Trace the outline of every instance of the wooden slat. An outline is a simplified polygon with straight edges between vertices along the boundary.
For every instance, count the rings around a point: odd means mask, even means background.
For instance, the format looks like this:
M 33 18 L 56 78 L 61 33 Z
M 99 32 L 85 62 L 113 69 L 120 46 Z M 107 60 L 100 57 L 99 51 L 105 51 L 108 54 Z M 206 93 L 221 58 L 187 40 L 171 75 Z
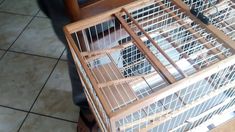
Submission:
M 78 49 L 79 48 L 75 47 L 75 43 L 69 33 L 66 29 L 65 27 L 64 29 L 65 35 L 68 42 L 68 45 L 71 51 L 72 55 L 72 57 L 76 60 L 82 59 L 81 58 L 81 56 L 79 54 Z M 77 71 L 79 75 L 83 81 L 82 82 L 84 86 L 88 88 L 87 91 L 88 90 L 91 94 L 91 89 L 89 89 L 89 86 L 90 87 L 88 83 L 84 77 L 82 73 L 78 68 L 79 64 L 76 62 L 75 61 L 76 68 L 77 66 Z M 107 102 L 104 102 L 104 98 L 102 97 L 98 99 L 101 101 L 101 107 L 102 105 L 106 113 L 108 117 L 108 113 L 112 112 L 111 111 L 110 107 L 108 106 Z M 102 120 L 106 120 L 106 117 L 101 114 L 104 112 L 99 109 L 98 110 L 99 114 L 100 113 Z M 97 89 L 93 89 L 96 91 L 96 94 L 99 98 L 101 94 L 101 92 L 99 91 L 97 91 Z M 99 108 L 100 107 L 100 104 L 94 103 L 96 104 L 94 104 L 96 108 Z M 110 126 L 109 128 L 108 124 L 105 124 L 105 128 L 103 129 L 108 128 L 106 129 L 110 130 Z M 101 129 L 103 128 L 103 127 L 102 123 L 98 123 Z M 97 100 L 93 97 L 95 96 L 91 96 L 92 100 Z M 94 88 L 97 87 L 93 84 L 92 84 Z M 91 82 L 94 82 L 94 79 L 92 79 Z M 95 119 L 99 120 L 98 118 Z M 82 64 L 84 64 L 83 61 Z M 89 104 L 91 103 L 90 101 Z M 94 113 L 93 109 L 92 110 Z M 90 77 L 89 75 L 88 77 Z M 102 103 L 103 102 L 105 103 Z
M 152 3 L 152 1 L 148 0 L 138 0 L 131 3 L 115 8 L 111 10 L 105 11 L 104 13 L 97 15 L 91 17 L 89 16 L 84 19 L 77 22 L 72 23 L 67 25 L 67 29 L 69 33 L 73 33 L 86 28 L 93 26 L 106 21 L 111 19 L 113 14 L 120 11 L 122 8 L 133 9 L 131 10 L 139 8 L 142 6 L 148 5 Z M 84 11 L 80 11 L 82 12 L 87 13 Z
M 89 106 L 90 106 L 93 113 L 93 115 L 94 113 L 96 117 L 97 116 L 96 120 L 100 120 L 105 119 L 102 115 L 102 117 L 100 116 L 102 112 L 100 109 L 96 109 L 97 108 L 100 107 L 98 106 L 100 105 L 95 102 L 92 101 L 97 100 L 93 97 L 95 96 L 90 96 L 91 90 L 87 87 L 89 87 L 88 83 L 86 82 L 84 76 L 82 76 L 82 72 L 79 70 L 77 70 L 78 74 L 81 79 L 81 82 L 84 87 L 88 88 L 87 90 L 85 89 L 84 91 L 89 104 Z M 108 128 L 107 124 L 103 124 L 103 123 L 101 120 L 99 123 L 98 121 L 99 127 L 99 128 L 104 129 Z M 72 55 L 76 61 L 76 57 L 78 59 L 75 54 L 76 54 L 75 52 L 69 44 L 69 46 L 70 50 L 72 54 Z M 94 109 L 98 110 L 97 111 L 99 114 L 100 112 L 100 115 L 95 113 Z M 76 67 L 78 67 L 77 63 L 75 63 Z M 91 106 L 95 105 L 95 107 L 93 107 Z M 92 104 L 93 102 L 93 105 Z
M 228 98 L 221 103 L 216 105 L 217 106 L 214 106 L 206 111 L 194 117 L 188 119 L 187 122 L 193 123 L 198 120 L 204 117 L 217 110 L 226 105 L 230 103 L 230 100 L 231 102 L 234 98 L 235 100 L 234 96 L 233 98 L 229 97 L 231 98 Z
M 92 71 L 99 83 L 98 84 L 99 88 L 103 91 L 104 97 L 109 101 L 112 108 L 116 108 L 126 103 L 126 102 L 130 102 L 136 100 L 137 100 L 136 96 L 132 89 L 131 88 L 126 82 L 125 78 L 123 78 L 123 76 L 114 64 L 111 62 L 112 63 L 105 64 L 92 69 Z M 122 83 L 118 82 L 121 81 L 122 81 Z
M 108 76 L 107 73 L 108 75 L 107 70 L 109 73 L 111 69 L 108 65 L 110 64 L 105 64 L 107 65 L 103 65 L 92 69 L 92 72 L 96 79 L 98 79 L 98 84 L 101 83 L 106 83 L 104 82 L 109 81 L 113 78 L 116 78 L 114 74 L 111 74 L 111 77 Z M 100 90 L 103 92 L 105 98 L 111 103 L 108 104 L 112 105 L 109 107 L 113 108 L 119 105 L 117 104 L 119 103 L 123 103 L 123 100 L 118 100 L 120 101 L 118 102 L 116 102 L 114 98 L 118 98 L 117 97 L 112 95 L 113 90 L 112 92 L 109 88 L 110 87 L 106 88 L 108 87 L 105 88 Z M 116 73 L 117 78 L 122 78 L 122 76 L 120 74 Z M 115 90 L 115 87 L 111 87 L 114 88 Z M 119 98 L 120 99 L 120 96 L 118 96 Z M 111 73 L 113 73 L 112 71 Z M 105 96 L 106 95 L 108 96 Z
M 135 1 L 136 0 L 99 0 L 99 1 L 89 5 L 82 8 L 81 7 L 81 12 L 82 16 L 80 17 L 86 18 L 90 16 L 94 16 L 92 15 L 100 13 L 104 12 L 109 11 L 116 8 L 127 5 L 128 4 Z
M 172 0 L 173 3 L 179 7 L 180 7 L 181 12 L 182 11 L 186 13 L 185 14 L 191 18 L 195 23 L 199 24 L 199 25 L 207 30 L 207 32 L 211 33 L 213 36 L 213 37 L 217 38 L 220 43 L 223 43 L 224 46 L 231 49 L 234 53 L 235 51 L 235 41 L 233 41 L 230 37 L 225 34 L 220 30 L 213 25 L 211 24 L 207 25 L 202 22 L 198 19 L 192 14 L 191 15 L 190 8 L 182 1 L 176 0 Z
M 140 125 L 142 123 L 147 122 L 151 122 L 158 118 L 159 118 L 165 115 L 170 113 L 171 112 L 173 111 L 169 109 L 167 110 L 166 110 L 153 114 L 140 119 L 132 122 L 126 125 L 124 125 L 118 128 L 120 131 L 125 131 L 125 129 L 130 128 L 136 125 Z
M 205 95 L 202 97 L 196 100 L 191 102 L 191 103 L 184 106 L 177 110 L 176 110 L 169 114 L 161 118 L 161 120 L 158 120 L 154 121 L 147 126 L 147 127 L 140 130 L 142 132 L 147 132 L 148 130 L 153 128 L 171 119 L 172 119 L 177 116 L 183 113 L 200 104 L 201 104 L 206 101 L 220 94 L 229 89 L 235 85 L 235 81 L 233 81 L 228 84 L 218 89 L 213 91 L 206 95 Z
M 144 98 L 134 102 L 123 108 L 114 112 L 109 115 L 113 120 L 124 117 L 133 112 L 134 111 L 139 110 L 153 103 L 179 91 L 203 79 L 204 78 L 206 78 L 215 73 L 227 67 L 235 64 L 235 56 L 231 56 L 231 57 L 216 63 L 186 78 L 176 82 L 175 83 L 168 86 Z
M 102 130 L 100 131 L 111 131 L 111 128 L 106 124 L 104 122 L 101 116 L 102 114 L 100 113 L 102 113 L 98 108 L 97 110 L 98 106 L 97 108 L 98 105 L 94 102 L 95 98 L 94 100 L 94 95 L 92 96 L 91 97 L 90 92 L 87 88 L 87 90 L 84 90 L 84 92 L 85 94 L 90 108 L 96 118 L 94 119 L 96 120 L 98 124 L 100 129 Z M 84 86 L 89 87 L 88 84 L 83 84 Z M 81 79 L 85 79 L 81 76 L 80 77 Z M 79 72 L 78 70 L 80 76 L 81 73 L 80 70 Z M 82 83 L 86 83 L 84 82 L 82 81 Z
M 167 33 L 164 33 L 164 31 L 160 31 L 160 33 L 161 33 L 163 37 L 165 37 L 168 42 L 181 54 L 182 54 L 183 57 L 186 58 L 186 61 L 187 59 L 190 64 L 193 64 L 193 60 L 188 56 L 190 55 L 188 55 L 180 48 L 178 48 L 178 44 L 176 42 L 172 42 L 174 41 L 170 39 L 172 38 L 169 38 Z M 193 65 L 194 68 L 198 70 L 199 70 L 199 66 L 195 65 Z
M 171 74 L 160 61 L 161 60 L 158 60 L 155 56 L 146 46 L 143 42 L 136 34 L 137 33 L 134 33 L 125 21 L 120 15 L 119 13 L 114 15 L 118 18 L 118 19 L 122 25 L 134 40 L 137 43 L 134 43 L 138 48 L 141 52 L 145 54 L 147 58 L 153 66 L 156 71 L 160 71 L 160 72 L 166 79 L 169 83 L 173 83 L 177 81 L 176 80 Z
M 114 65 L 115 67 L 114 72 L 119 72 L 117 73 L 121 74 L 122 78 L 126 78 L 124 76 L 120 70 L 117 66 L 117 65 L 114 64 L 116 64 L 114 59 L 113 59 L 111 54 L 109 53 L 107 53 L 107 55 L 111 61 Z M 135 92 L 130 86 L 128 82 L 124 83 L 128 86 L 126 87 L 129 87 L 130 92 L 134 94 L 135 98 L 138 99 L 138 98 L 135 93 Z M 120 85 L 121 85 L 121 84 L 120 83 Z M 125 87 L 124 86 L 124 88 L 125 88 Z M 128 91 L 128 93 L 129 93 L 129 92 Z
M 81 55 L 84 56 L 91 56 L 89 55 L 94 56 L 95 56 L 103 54 L 115 52 L 115 51 L 119 51 L 132 45 L 133 45 L 132 41 L 129 41 L 129 42 L 119 45 L 113 47 L 108 49 L 97 50 L 93 51 L 85 52 L 81 52 Z
M 149 36 L 149 35 L 138 23 L 130 14 L 124 7 L 122 10 L 123 11 L 124 11 L 131 20 L 138 28 L 148 39 L 158 50 L 172 65 L 176 68 L 176 71 L 177 69 L 179 73 L 185 77 L 187 77 L 187 76 L 175 63 L 161 48 L 156 42 L 156 41 L 153 40 L 152 37 Z
M 188 29 L 188 33 L 189 32 L 196 38 L 201 38 L 198 41 L 203 44 L 205 44 L 205 47 L 209 49 L 213 49 L 210 51 L 214 53 L 215 54 L 221 53 L 220 52 L 219 50 L 214 48 L 212 45 L 213 44 L 208 43 L 208 41 L 204 39 L 201 35 L 202 34 L 196 33 L 198 32 L 191 28 L 191 25 L 189 25 L 185 22 L 184 21 L 184 20 L 180 18 L 173 12 L 165 6 L 162 2 L 158 2 L 158 3 L 161 7 L 165 11 L 170 14 L 173 18 L 174 19 L 181 25 L 186 29 Z M 225 58 L 225 56 L 221 54 L 218 55 L 218 56 L 221 60 Z
M 85 56 L 88 58 L 86 60 L 89 62 L 94 60 L 103 56 L 107 53 L 109 53 L 121 50 L 129 46 L 133 45 L 132 39 L 131 41 L 129 41 L 125 43 L 120 45 L 119 44 L 115 44 L 118 45 L 113 47 L 114 48 L 106 49 L 91 51 L 89 51 L 81 52 L 82 57 L 83 56 Z M 138 36 L 140 37 L 142 41 L 146 41 L 147 39 L 147 37 L 143 35 L 140 35 L 142 36 Z M 157 30 L 148 34 L 151 36 L 154 36 L 158 31 L 159 33 L 159 30 Z M 176 27 L 174 26 L 171 26 L 167 27 L 167 29 L 174 28 Z M 91 56 L 89 57 L 87 57 L 89 55 Z M 102 43 L 102 40 L 98 40 L 101 41 Z M 97 44 L 99 43 L 94 43 Z M 119 32 L 118 30 L 117 32 Z
M 169 38 L 167 33 L 163 33 L 163 31 L 159 31 L 161 32 L 163 37 L 165 37 L 168 42 L 181 54 L 184 58 L 186 58 L 187 61 L 192 65 L 193 65 L 193 66 L 196 70 L 200 70 L 199 66 L 198 65 L 194 65 L 193 62 L 193 61 L 181 48 L 177 48 L 178 44 L 174 42 L 172 44 L 172 42 L 171 38 Z M 211 80 L 206 78 L 207 81 L 214 86 L 213 81 L 211 81 Z M 186 104 L 181 98 L 181 97 L 178 96 L 180 95 L 177 95 L 180 99 L 183 103 L 184 102 L 184 106 Z
M 96 93 L 102 103 L 102 105 L 107 114 L 110 114 L 111 113 L 111 109 L 109 105 L 107 103 L 101 92 L 98 87 L 98 85 L 95 79 L 89 69 L 87 65 L 83 60 L 79 50 L 76 45 L 72 37 L 66 27 L 65 26 L 64 30 L 66 38 L 68 42 L 68 44 L 70 48 L 70 49 L 74 50 L 74 54 L 73 55 L 74 59 L 76 59 L 75 56 L 75 54 L 78 59 L 79 59 L 82 66 L 86 72 L 87 75 L 89 79 L 92 84 L 92 86 L 93 86 Z M 82 74 L 81 76 L 83 76 Z
M 137 79 L 140 79 L 145 76 L 135 76 L 133 77 L 128 77 L 114 80 L 105 82 L 106 83 L 99 83 L 98 85 L 100 88 L 105 87 L 111 86 L 114 85 L 126 83 Z
M 187 59 L 189 63 L 193 65 L 193 66 L 196 70 L 200 70 L 199 65 L 197 65 L 193 64 L 193 60 L 189 57 L 190 56 L 186 54 L 181 48 L 177 48 L 178 44 L 177 44 L 174 42 L 170 44 L 179 52 L 179 54 L 180 52 L 185 59 L 186 57 L 186 61 Z M 163 37 L 167 38 L 166 40 L 169 42 L 173 42 L 172 41 L 169 37 L 168 39 L 168 36 L 166 33 L 162 33 L 162 31 L 159 32 L 161 32 Z M 206 78 L 207 81 L 214 86 L 215 86 L 213 82 L 214 81 L 210 81 L 212 80 Z

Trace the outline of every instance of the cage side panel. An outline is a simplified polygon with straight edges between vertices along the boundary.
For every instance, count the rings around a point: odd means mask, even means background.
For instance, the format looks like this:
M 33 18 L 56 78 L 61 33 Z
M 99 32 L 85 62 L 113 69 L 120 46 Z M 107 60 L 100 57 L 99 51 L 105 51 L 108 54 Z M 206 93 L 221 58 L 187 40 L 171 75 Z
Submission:
M 235 30 L 234 32 L 235 26 L 235 20 L 234 22 L 235 16 L 235 6 L 234 1 L 230 0 L 225 0 L 221 1 L 217 0 L 205 1 L 196 1 L 192 2 L 189 0 L 184 0 L 184 1 L 188 6 L 190 9 L 194 9 L 199 11 L 199 12 L 204 14 L 208 19 L 210 23 L 211 24 L 215 26 L 220 30 L 223 32 L 233 40 L 235 40 Z
M 190 10 L 186 4 L 182 1 L 173 0 L 173 3 L 180 7 L 181 9 L 182 10 L 191 18 L 197 23 L 204 28 L 209 32 L 213 34 L 212 35 L 218 38 L 218 41 L 222 42 L 227 47 L 231 48 L 232 51 L 233 49 L 233 53 L 235 49 L 234 42 L 230 37 L 225 34 L 220 30 L 213 25 L 211 24 L 207 25 L 203 23 L 199 20 L 191 13 L 190 14 Z
M 216 72 L 210 75 L 200 79 L 196 82 L 192 84 L 188 85 L 186 84 L 184 88 L 176 92 L 182 99 L 187 104 L 183 104 L 179 98 L 173 94 L 170 95 L 159 100 L 156 100 L 155 103 L 149 105 L 140 110 L 135 112 L 116 122 L 116 129 L 126 131 L 126 130 L 131 131 L 139 131 L 152 129 L 159 125 L 164 124 L 170 120 L 170 124 L 176 120 L 171 119 L 178 116 L 183 113 L 187 113 L 188 110 L 193 108 L 196 106 L 200 105 L 209 100 L 213 98 L 218 100 L 219 96 L 217 95 L 224 94 L 220 99 L 225 100 L 226 98 L 224 93 L 233 87 L 235 83 L 234 78 L 235 80 L 235 69 L 233 65 L 224 68 L 218 71 L 213 71 Z M 153 116 L 154 113 L 158 113 L 166 110 L 170 110 L 170 112 L 165 114 L 160 117 L 157 117 L 151 120 L 145 121 L 139 124 L 130 125 L 136 121 L 145 119 L 145 118 Z M 188 117 L 183 122 L 190 118 L 197 115 L 190 115 L 190 113 Z M 211 83 L 207 80 L 209 77 L 212 81 Z M 129 128 L 124 126 L 129 124 Z M 217 85 L 213 85 L 212 82 L 215 84 Z M 167 129 L 170 130 L 170 128 Z
M 92 109 L 99 111 L 97 116 L 99 117 L 98 120 L 101 121 L 100 124 L 105 124 L 101 127 L 104 128 L 106 130 L 110 130 L 110 121 L 105 110 L 104 110 L 103 106 L 100 101 L 100 100 L 97 95 L 92 84 L 89 79 L 79 59 L 77 56 L 77 54 L 72 46 L 71 42 L 72 40 L 67 39 L 70 50 L 72 54 L 73 58 L 75 61 L 76 66 L 83 83 L 84 85 L 85 83 L 84 89 L 85 87 L 86 92 L 88 92 L 90 96 L 95 104 L 91 106 L 93 106 L 97 107 Z M 68 38 L 69 35 L 67 31 L 66 34 L 66 38 Z M 103 120 L 100 120 L 101 119 Z

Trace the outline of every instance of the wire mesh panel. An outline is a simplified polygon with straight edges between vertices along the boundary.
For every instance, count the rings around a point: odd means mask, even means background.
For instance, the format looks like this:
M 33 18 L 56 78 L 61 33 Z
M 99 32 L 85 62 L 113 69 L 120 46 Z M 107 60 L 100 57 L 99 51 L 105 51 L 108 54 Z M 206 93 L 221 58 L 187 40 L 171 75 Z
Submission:
M 209 22 L 214 25 L 219 29 L 221 30 L 233 40 L 235 40 L 235 4 L 230 0 L 210 0 L 206 1 L 202 0 L 195 1 L 191 0 L 184 0 L 185 3 L 188 4 L 191 9 L 195 9 L 198 10 L 198 13 L 202 12 L 204 16 L 208 18 Z
M 214 16 L 211 20 L 212 25 L 221 30 L 220 34 L 230 36 L 224 41 L 219 41 L 214 32 L 208 31 L 203 24 L 197 22 L 178 6 L 177 1 L 159 0 L 145 0 L 143 1 L 138 1 L 126 6 L 99 16 L 66 26 L 65 31 L 69 46 L 76 64 L 80 76 L 84 84 L 86 94 L 89 102 L 103 131 L 185 131 L 193 129 L 209 119 L 214 115 L 218 114 L 233 106 L 235 102 L 234 88 L 235 82 L 235 59 L 233 46 L 234 42 L 231 27 L 233 27 L 234 20 L 229 18 L 234 15 L 233 10 L 233 3 L 228 0 L 221 2 L 214 1 L 203 2 L 199 4 L 193 1 L 183 1 L 190 7 L 197 8 L 201 7 L 200 11 L 208 13 L 208 17 L 213 15 Z M 217 9 L 219 4 L 228 6 L 225 12 L 225 8 Z M 225 13 L 222 18 L 218 12 Z M 214 14 L 215 7 L 218 11 Z

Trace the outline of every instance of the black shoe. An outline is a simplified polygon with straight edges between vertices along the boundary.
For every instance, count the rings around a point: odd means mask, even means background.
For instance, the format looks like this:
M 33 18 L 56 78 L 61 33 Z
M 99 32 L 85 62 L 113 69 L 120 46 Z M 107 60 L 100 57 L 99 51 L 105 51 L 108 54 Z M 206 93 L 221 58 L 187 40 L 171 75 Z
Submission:
M 98 131 L 98 127 L 95 119 L 93 115 L 91 114 L 93 113 L 88 113 L 90 112 L 86 113 L 81 111 L 80 114 L 79 120 L 78 121 L 77 132 L 94 132 Z

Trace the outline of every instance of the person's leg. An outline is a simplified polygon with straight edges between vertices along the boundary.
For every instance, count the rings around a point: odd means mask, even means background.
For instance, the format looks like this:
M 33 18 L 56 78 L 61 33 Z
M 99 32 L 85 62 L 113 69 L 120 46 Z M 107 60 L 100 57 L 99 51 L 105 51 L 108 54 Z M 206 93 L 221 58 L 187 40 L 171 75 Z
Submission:
M 69 17 L 67 16 L 65 7 L 64 2 L 64 0 L 38 0 L 38 4 L 40 7 L 40 8 L 50 19 L 55 32 L 58 37 L 64 44 L 67 49 L 68 66 L 69 72 L 70 77 L 72 85 L 72 92 L 73 100 L 74 104 L 80 107 L 80 114 L 82 114 L 81 118 L 82 117 L 89 122 L 93 122 L 94 118 L 91 111 L 90 111 L 88 103 L 86 97 L 84 93 L 82 84 L 80 79 L 76 70 L 76 67 L 69 49 L 67 45 L 67 42 L 64 35 L 63 28 L 66 24 L 70 23 Z
M 74 104 L 82 108 L 80 109 L 83 111 L 89 110 L 89 106 L 84 92 L 83 89 L 83 87 L 80 79 L 76 70 L 76 67 L 72 58 L 71 52 L 69 50 L 67 54 L 68 58 L 68 64 L 70 77 L 73 89 L 73 92 L 72 90 Z
M 71 79 L 72 87 L 73 98 L 74 104 L 82 108 L 87 109 L 88 105 L 83 89 L 83 87 L 81 83 L 81 81 L 76 70 L 76 68 L 72 57 L 67 45 L 67 43 L 64 35 L 63 28 L 66 24 L 70 23 L 70 21 L 68 17 L 67 16 L 63 0 L 38 0 L 38 3 L 41 9 L 50 19 L 55 32 L 59 39 L 64 43 L 65 47 L 67 47 L 68 55 L 67 53 L 68 60 L 69 74 Z

